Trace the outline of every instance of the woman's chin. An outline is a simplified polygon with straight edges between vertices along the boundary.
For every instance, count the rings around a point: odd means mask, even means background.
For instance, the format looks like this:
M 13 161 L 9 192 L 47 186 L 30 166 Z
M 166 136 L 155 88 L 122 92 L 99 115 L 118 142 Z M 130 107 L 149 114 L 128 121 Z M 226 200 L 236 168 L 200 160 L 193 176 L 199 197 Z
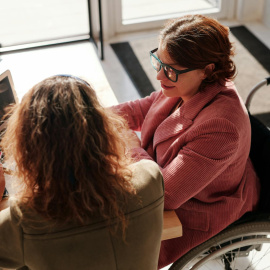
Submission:
M 167 97 L 178 97 L 179 96 L 174 90 L 173 92 L 173 88 L 168 88 L 170 89 L 166 88 L 163 88 L 162 86 L 162 90 L 161 88 L 163 94 Z

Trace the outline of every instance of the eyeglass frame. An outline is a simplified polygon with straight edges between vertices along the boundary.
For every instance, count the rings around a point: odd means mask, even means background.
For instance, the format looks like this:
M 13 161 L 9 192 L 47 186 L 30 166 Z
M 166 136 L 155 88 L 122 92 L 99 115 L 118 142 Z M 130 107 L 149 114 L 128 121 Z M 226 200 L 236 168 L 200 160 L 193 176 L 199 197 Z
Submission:
M 174 68 L 169 65 L 165 64 L 155 55 L 154 54 L 158 49 L 159 48 L 154 48 L 156 49 L 150 51 L 150 60 L 151 64 L 156 71 L 159 72 L 161 69 L 162 67 L 164 70 L 164 66 L 169 68 L 173 70 L 174 71 L 176 75 L 176 79 L 175 81 L 170 78 L 169 77 L 167 74 L 165 70 L 164 71 L 165 76 L 171 81 L 173 82 L 177 82 L 178 79 L 178 75 L 183 74 L 194 70 L 196 70 L 192 68 L 188 68 L 183 70 L 178 70 Z M 152 56 L 160 63 L 160 67 L 159 70 L 156 69 L 153 64 L 151 60 L 151 56 Z

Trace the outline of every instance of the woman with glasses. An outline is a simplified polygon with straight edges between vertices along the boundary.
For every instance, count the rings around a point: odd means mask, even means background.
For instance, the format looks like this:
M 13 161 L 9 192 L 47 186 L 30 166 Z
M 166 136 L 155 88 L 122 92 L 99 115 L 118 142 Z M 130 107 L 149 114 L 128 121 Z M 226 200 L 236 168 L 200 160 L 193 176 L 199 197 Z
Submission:
M 154 160 L 160 166 L 165 182 L 165 209 L 175 209 L 178 216 L 183 226 L 183 237 L 169 240 L 162 241 L 159 263 L 160 268 L 174 261 L 191 249 L 205 241 L 242 216 L 246 212 L 254 210 L 257 206 L 259 193 L 259 182 L 249 157 L 249 152 L 251 140 L 251 129 L 247 111 L 232 81 L 236 73 L 236 68 L 232 58 L 234 54 L 232 45 L 229 39 L 229 29 L 214 19 L 200 15 L 188 15 L 168 22 L 160 34 L 158 47 L 150 52 L 151 64 L 157 72 L 157 79 L 160 83 L 161 90 L 154 92 L 149 96 L 139 100 L 127 102 L 114 107 L 117 112 L 127 118 L 130 128 L 135 131 L 141 131 L 141 141 L 137 141 L 137 148 L 133 151 L 137 159 L 145 159 Z
M 8 122 L 7 130 L 2 141 L 6 162 L 11 159 L 16 161 L 15 171 L 19 185 L 18 193 L 10 202 L 10 207 L 2 211 L 0 206 L 0 268 L 43 270 L 72 270 L 77 269 L 84 270 L 129 269 L 156 270 L 157 268 L 163 221 L 164 198 L 163 179 L 158 165 L 154 161 L 144 160 L 135 163 L 128 152 L 133 142 L 126 136 L 127 124 L 120 116 L 101 106 L 93 89 L 88 83 L 77 77 L 66 75 L 58 75 L 46 79 L 35 85 L 23 98 L 21 103 L 16 105 Z M 0 163 L 0 184 L 4 179 L 2 167 Z

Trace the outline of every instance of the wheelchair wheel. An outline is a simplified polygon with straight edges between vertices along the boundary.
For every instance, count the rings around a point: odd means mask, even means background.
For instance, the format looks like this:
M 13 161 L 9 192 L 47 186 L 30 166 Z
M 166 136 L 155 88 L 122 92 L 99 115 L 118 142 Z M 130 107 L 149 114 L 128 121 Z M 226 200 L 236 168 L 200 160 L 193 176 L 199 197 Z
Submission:
M 212 238 L 200 245 L 196 247 L 179 259 L 169 268 L 170 270 L 191 269 L 199 269 L 203 270 L 210 269 L 240 270 L 244 269 L 255 270 L 270 269 L 270 221 L 262 221 L 260 222 L 253 222 L 236 225 L 231 226 Z

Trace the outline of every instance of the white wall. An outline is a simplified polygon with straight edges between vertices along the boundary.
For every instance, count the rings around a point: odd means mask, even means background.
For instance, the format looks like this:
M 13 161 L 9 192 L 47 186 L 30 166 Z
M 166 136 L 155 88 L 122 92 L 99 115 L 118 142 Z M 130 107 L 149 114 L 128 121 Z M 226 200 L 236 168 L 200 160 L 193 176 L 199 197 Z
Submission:
M 237 2 L 236 19 L 241 22 L 256 21 L 262 21 L 264 10 L 264 8 L 265 0 L 238 0 Z
M 263 18 L 263 22 L 265 25 L 266 26 L 270 28 L 270 0 L 265 0 L 264 9 Z

